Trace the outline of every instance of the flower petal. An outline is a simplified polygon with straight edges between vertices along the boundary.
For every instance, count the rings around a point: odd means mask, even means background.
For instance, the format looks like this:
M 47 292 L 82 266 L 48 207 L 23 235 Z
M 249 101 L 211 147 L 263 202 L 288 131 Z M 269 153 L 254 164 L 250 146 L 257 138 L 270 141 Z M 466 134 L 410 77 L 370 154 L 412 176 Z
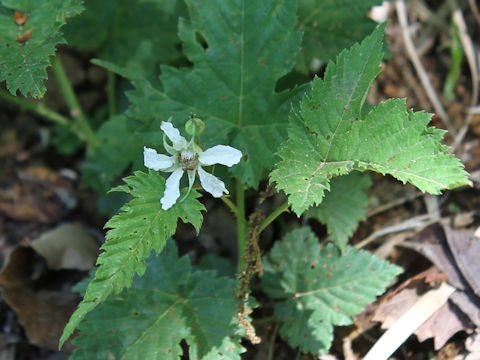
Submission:
M 178 151 L 179 151 L 186 148 L 187 147 L 187 143 L 186 139 L 182 136 L 180 134 L 179 130 L 174 127 L 171 122 L 165 122 L 163 121 L 160 126 L 163 131 L 170 140 L 172 143 L 174 149 Z
M 144 165 L 148 168 L 156 171 L 160 170 L 164 171 L 174 165 L 175 161 L 174 157 L 170 157 L 162 154 L 158 154 L 155 150 L 150 148 L 144 147 Z
M 166 136 L 164 133 L 163 138 L 163 144 L 165 149 L 170 155 L 174 155 L 178 154 L 178 151 L 176 150 L 170 145 L 168 143 L 166 140 Z
M 229 146 L 223 145 L 217 145 L 204 151 L 199 154 L 199 160 L 202 165 L 207 165 L 220 164 L 225 165 L 229 167 L 238 163 L 241 159 L 242 155 L 241 151 Z
M 162 209 L 167 210 L 175 204 L 180 195 L 180 191 L 179 187 L 181 178 L 184 172 L 182 168 L 178 168 L 169 176 L 166 182 L 165 190 L 164 195 L 160 201 L 162 205 Z
M 189 186 L 188 190 L 186 193 L 180 201 L 181 202 L 182 202 L 187 198 L 190 193 L 194 183 L 196 174 L 196 170 L 188 170 L 187 173 L 188 174 Z
M 230 192 L 225 188 L 225 184 L 220 180 L 216 177 L 204 171 L 199 165 L 198 170 L 197 168 L 202 187 L 213 196 L 217 198 L 222 196 L 224 193 L 227 194 Z

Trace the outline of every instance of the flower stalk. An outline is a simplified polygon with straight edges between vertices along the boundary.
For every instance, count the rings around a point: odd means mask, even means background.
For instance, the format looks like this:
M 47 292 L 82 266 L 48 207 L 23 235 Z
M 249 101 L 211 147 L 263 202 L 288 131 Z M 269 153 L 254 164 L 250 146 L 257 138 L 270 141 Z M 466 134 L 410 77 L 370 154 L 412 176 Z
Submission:
M 95 147 L 99 146 L 100 142 L 93 131 L 80 105 L 73 89 L 64 69 L 59 56 L 52 57 L 52 69 L 60 86 L 66 102 L 70 110 L 70 114 L 74 121 L 71 126 L 77 131 L 77 133 L 82 140 L 86 141 L 88 145 Z
M 4 90 L 0 90 L 0 98 L 4 100 L 17 105 L 24 109 L 32 112 L 54 123 L 62 126 L 71 127 L 71 124 L 67 118 L 60 114 L 46 107 L 40 103 L 29 100 L 20 96 L 14 96 Z

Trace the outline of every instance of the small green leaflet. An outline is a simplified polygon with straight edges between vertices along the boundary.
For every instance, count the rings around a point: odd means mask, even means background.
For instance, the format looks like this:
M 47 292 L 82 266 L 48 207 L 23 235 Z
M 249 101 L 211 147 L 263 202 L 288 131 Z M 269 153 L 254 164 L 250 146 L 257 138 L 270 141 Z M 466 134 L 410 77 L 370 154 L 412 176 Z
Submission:
M 185 16 L 185 6 L 182 0 L 164 0 L 160 1 L 150 0 L 85 0 L 85 10 L 80 16 L 73 19 L 65 26 L 64 32 L 68 43 L 80 49 L 92 51 L 100 58 L 114 63 L 120 66 L 124 66 L 140 48 L 144 42 L 150 42 L 155 51 L 155 56 L 151 56 L 144 64 L 143 71 L 153 78 L 159 75 L 159 63 L 166 63 L 178 57 L 180 53 L 176 47 L 180 42 L 177 33 L 177 21 L 179 16 Z
M 359 174 L 355 172 L 347 175 L 332 179 L 330 192 L 327 192 L 323 201 L 319 206 L 308 209 L 304 215 L 308 218 L 315 218 L 326 225 L 329 234 L 336 245 L 343 251 L 344 251 L 349 238 L 357 228 L 359 222 L 365 219 L 366 215 L 366 210 L 368 202 L 368 198 L 364 190 L 371 185 L 371 181 L 368 176 Z
M 271 0 L 257 1 L 235 0 L 186 0 L 190 20 L 179 19 L 179 36 L 183 43 L 183 51 L 194 68 L 176 68 L 165 66 L 161 68 L 161 85 L 142 83 L 140 87 L 137 81 L 139 77 L 134 75 L 136 90 L 129 95 L 131 103 L 129 115 L 136 119 L 152 124 L 152 131 L 158 131 L 159 122 L 173 116 L 173 121 L 179 129 L 192 112 L 204 120 L 208 129 L 202 136 L 202 145 L 206 147 L 219 144 L 230 145 L 241 150 L 245 155 L 240 164 L 230 170 L 248 186 L 256 187 L 261 179 L 265 177 L 278 159 L 274 153 L 278 146 L 287 136 L 288 113 L 292 105 L 298 104 L 299 98 L 306 86 L 280 92 L 275 91 L 277 80 L 292 70 L 301 42 L 301 34 L 295 31 L 297 5 L 295 0 Z
M 296 68 L 302 72 L 309 72 L 312 62 L 315 58 L 324 63 L 336 57 L 343 49 L 351 47 L 354 43 L 362 40 L 375 29 L 376 23 L 367 17 L 367 13 L 372 6 L 381 4 L 382 0 L 299 0 L 298 25 L 298 29 L 304 33 L 302 48 L 297 60 Z
M 264 274 L 262 278 L 263 288 L 270 297 L 279 300 L 275 305 L 275 316 L 281 323 L 280 333 L 293 348 L 299 346 L 302 351 L 318 354 L 327 352 L 331 345 L 334 325 L 348 325 L 352 323 L 352 316 L 361 312 L 367 304 L 373 302 L 376 296 L 381 294 L 392 279 L 402 271 L 399 267 L 382 260 L 366 252 L 347 246 L 343 255 L 333 243 L 322 247 L 317 238 L 307 226 L 290 232 L 282 241 L 276 242 L 270 253 L 262 259 Z
M 111 297 L 96 309 L 87 315 L 87 321 L 82 323 L 79 328 L 81 334 L 73 340 L 77 348 L 70 359 L 102 360 L 107 358 L 149 360 L 178 360 L 183 352 L 180 342 L 184 339 L 189 346 L 190 359 L 217 360 L 240 360 L 240 354 L 245 350 L 240 344 L 242 331 L 236 322 L 236 300 L 234 294 L 235 282 L 233 278 L 217 277 L 214 271 L 193 270 L 187 255 L 179 259 L 174 241 L 170 239 L 161 255 L 149 257 L 147 269 L 143 277 L 135 277 L 131 288 L 124 290 L 120 295 Z
M 82 301 L 66 326 L 60 341 L 60 347 L 68 339 L 85 315 L 107 299 L 109 295 L 118 293 L 131 285 L 134 274 L 143 275 L 146 267 L 145 260 L 154 249 L 157 254 L 161 252 L 167 239 L 175 233 L 179 218 L 185 223 L 191 223 L 198 233 L 204 218 L 200 212 L 206 208 L 196 199 L 201 195 L 193 189 L 185 200 L 176 204 L 167 211 L 161 209 L 160 199 L 163 195 L 165 184 L 164 178 L 156 172 L 145 173 L 138 171 L 123 180 L 127 184 L 116 188 L 112 191 L 122 191 L 131 195 L 133 199 L 122 207 L 119 214 L 110 219 L 105 226 L 110 229 L 106 236 L 106 242 L 102 247 L 103 252 L 97 260 L 98 267 L 94 279 L 90 283 Z
M 277 182 L 277 188 L 286 192 L 293 209 L 298 216 L 312 205 L 321 203 L 325 192 L 330 189 L 329 180 L 336 176 L 347 174 L 354 170 L 364 171 L 368 170 L 391 175 L 404 183 L 409 182 L 421 190 L 433 194 L 438 194 L 443 190 L 471 184 L 459 160 L 447 152 L 448 148 L 440 143 L 445 131 L 427 126 L 432 115 L 422 112 L 407 111 L 404 99 L 388 100 L 374 108 L 362 119 L 362 108 L 370 85 L 380 70 L 379 64 L 382 59 L 383 24 L 360 44 L 355 45 L 338 56 L 336 64 L 329 62 L 323 79 L 314 78 L 311 97 L 305 96 L 301 103 L 299 112 L 292 111 L 290 118 L 289 138 L 281 147 L 278 154 L 282 159 L 271 174 L 271 181 Z
M 65 43 L 65 40 L 60 32 L 60 28 L 65 24 L 66 19 L 80 13 L 83 9 L 82 0 L 0 0 L 0 81 L 6 80 L 8 89 L 14 96 L 20 89 L 20 93 L 26 96 L 30 93 L 33 97 L 39 98 L 46 92 L 44 81 L 47 77 L 46 69 L 50 64 L 50 56 L 55 55 L 55 48 L 57 44 Z M 13 18 L 15 11 L 19 11 L 27 15 L 26 20 L 22 25 L 18 25 Z

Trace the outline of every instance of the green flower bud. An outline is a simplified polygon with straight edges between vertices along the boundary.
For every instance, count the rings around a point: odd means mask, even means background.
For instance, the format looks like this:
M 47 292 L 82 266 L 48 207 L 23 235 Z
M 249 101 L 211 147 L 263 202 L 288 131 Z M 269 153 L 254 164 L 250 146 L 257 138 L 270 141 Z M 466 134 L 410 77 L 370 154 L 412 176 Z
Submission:
M 185 127 L 186 131 L 189 135 L 194 136 L 198 136 L 202 134 L 205 128 L 205 124 L 201 119 L 194 117 L 192 117 L 186 122 Z

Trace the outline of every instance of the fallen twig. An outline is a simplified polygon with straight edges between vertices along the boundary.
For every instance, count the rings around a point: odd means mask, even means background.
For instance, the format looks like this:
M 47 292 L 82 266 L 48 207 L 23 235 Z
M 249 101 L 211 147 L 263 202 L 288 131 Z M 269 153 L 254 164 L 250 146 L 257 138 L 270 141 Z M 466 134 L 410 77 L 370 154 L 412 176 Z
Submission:
M 456 289 L 445 282 L 439 288 L 430 290 L 426 293 L 402 316 L 394 324 L 377 342 L 370 350 L 364 358 L 364 360 L 381 360 L 388 359 L 391 354 L 417 329 L 429 318 L 445 304 L 450 296 Z
M 453 19 L 457 27 L 460 38 L 470 69 L 472 80 L 472 86 L 471 107 L 473 107 L 477 104 L 479 93 L 479 77 L 478 60 L 476 56 L 473 43 L 467 31 L 467 27 L 462 13 L 460 9 L 456 9 L 453 15 Z M 469 129 L 472 120 L 475 114 L 467 113 L 467 116 L 463 125 L 455 137 L 451 148 L 451 152 L 454 152 L 463 140 Z
M 476 0 L 469 0 L 469 4 L 473 14 L 478 23 L 480 24 L 480 12 L 478 7 L 476 3 Z
M 401 26 L 403 38 L 407 52 L 412 63 L 430 100 L 435 111 L 452 136 L 455 137 L 457 132 L 443 106 L 432 85 L 427 73 L 421 62 L 414 45 L 409 31 L 406 8 L 404 0 L 397 0 L 395 4 L 398 18 Z
M 412 229 L 413 228 L 423 228 L 438 220 L 439 219 L 431 214 L 425 214 L 408 219 L 398 224 L 386 227 L 373 232 L 372 234 L 363 240 L 353 246 L 357 248 L 362 248 L 366 246 L 377 239 L 381 237 L 392 233 L 396 233 Z

